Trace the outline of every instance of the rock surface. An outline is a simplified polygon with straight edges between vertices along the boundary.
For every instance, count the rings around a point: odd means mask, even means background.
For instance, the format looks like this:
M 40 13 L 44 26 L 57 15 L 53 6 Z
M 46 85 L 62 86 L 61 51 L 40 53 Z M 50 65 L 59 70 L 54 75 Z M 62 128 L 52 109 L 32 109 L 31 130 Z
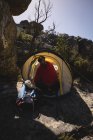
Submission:
M 16 67 L 16 57 L 13 44 L 14 44 L 14 43 L 16 36 L 16 27 L 12 17 L 10 11 L 9 5 L 4 1 L 0 0 L 0 8 L 2 12 L 0 14 L 0 75 L 10 75 L 16 73 L 17 68 Z
M 14 49 L 14 44 L 16 37 L 16 33 L 17 33 L 16 29 L 16 25 L 13 20 L 12 15 L 13 15 L 17 14 L 15 15 L 21 14 L 25 9 L 26 11 L 26 9 L 28 5 L 31 1 L 32 0 L 0 0 L 0 12 L 1 10 L 0 15 L 0 76 L 4 76 L 9 77 L 9 76 L 14 77 L 12 76 L 17 75 L 16 57 L 15 48 Z
M 10 6 L 10 10 L 13 16 L 14 15 L 18 15 L 24 12 L 25 11 L 32 0 L 5 0 L 9 5 Z

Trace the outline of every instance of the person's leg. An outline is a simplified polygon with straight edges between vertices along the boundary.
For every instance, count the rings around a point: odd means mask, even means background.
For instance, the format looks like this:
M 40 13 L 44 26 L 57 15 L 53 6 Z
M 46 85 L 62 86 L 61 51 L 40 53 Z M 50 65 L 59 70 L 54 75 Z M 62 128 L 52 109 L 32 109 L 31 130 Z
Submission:
M 57 95 L 60 88 L 60 84 L 58 80 L 57 82 L 52 85 L 49 87 L 49 91 L 51 95 Z
M 47 93 L 47 89 L 48 89 L 46 85 L 41 82 L 39 83 L 38 81 L 35 85 L 37 86 L 35 87 L 38 87 L 44 95 L 45 94 Z
M 53 86 L 56 93 L 57 91 L 58 93 L 59 88 L 60 90 L 60 84 L 58 80 Z

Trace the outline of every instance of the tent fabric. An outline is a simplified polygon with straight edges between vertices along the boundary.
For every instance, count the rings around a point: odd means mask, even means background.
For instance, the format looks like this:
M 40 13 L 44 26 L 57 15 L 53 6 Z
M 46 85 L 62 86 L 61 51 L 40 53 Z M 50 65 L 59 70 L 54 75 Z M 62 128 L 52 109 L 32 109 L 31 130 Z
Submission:
M 42 55 L 45 56 L 45 60 L 49 61 L 50 62 L 54 65 L 55 70 L 57 71 L 59 80 L 60 82 L 60 86 L 59 95 L 62 95 L 67 93 L 70 92 L 72 85 L 72 78 L 71 71 L 68 65 L 64 59 L 52 52 L 42 51 L 41 52 L 33 54 L 25 63 L 23 67 L 22 73 L 24 80 L 31 79 L 33 79 L 35 75 L 37 69 L 39 65 L 38 61 L 38 57 Z

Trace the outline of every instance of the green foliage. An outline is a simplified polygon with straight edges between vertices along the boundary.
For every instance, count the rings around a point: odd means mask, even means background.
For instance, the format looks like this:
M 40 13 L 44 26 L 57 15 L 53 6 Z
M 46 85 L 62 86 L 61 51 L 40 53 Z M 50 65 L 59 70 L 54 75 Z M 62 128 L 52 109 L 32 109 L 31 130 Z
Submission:
M 56 46 L 57 40 L 57 35 L 52 33 L 47 34 L 49 33 L 45 33 L 45 37 L 41 40 L 44 42 L 50 45 L 55 46 Z
M 20 40 L 27 41 L 31 41 L 32 40 L 32 36 L 23 32 L 21 32 L 18 38 Z
M 56 51 L 62 55 L 66 60 L 67 58 L 68 52 L 68 48 L 67 43 L 65 39 L 63 37 L 59 36 L 57 42 L 57 44 Z
M 69 62 L 74 61 L 74 60 L 78 53 L 76 49 L 74 48 L 73 47 L 69 40 L 68 41 L 68 36 L 67 35 L 65 36 L 60 35 L 59 37 L 58 35 L 57 45 L 56 50 L 63 58 L 64 56 L 65 61 L 66 59 L 68 63 Z
M 83 76 L 89 80 L 93 80 L 92 76 L 93 78 L 93 62 L 89 62 L 91 61 L 86 58 L 87 59 L 85 59 L 80 56 L 78 57 L 77 58 L 74 62 L 74 66 L 77 71 L 81 74 L 83 75 L 81 76 Z
M 87 59 L 83 59 L 80 55 L 79 58 L 78 56 L 74 63 L 75 66 L 79 68 L 78 69 L 84 70 L 82 69 L 87 70 L 87 68 L 89 65 L 89 63 Z
M 59 35 L 57 41 L 57 47 L 56 45 L 55 51 L 59 54 L 72 66 L 72 70 L 73 74 L 77 74 L 76 75 L 79 73 L 84 76 L 88 79 L 92 79 L 91 78 L 93 75 L 93 61 L 91 53 L 92 53 L 92 42 L 90 41 L 86 42 L 88 41 L 84 39 L 82 40 L 81 38 L 77 39 L 73 37 L 69 37 L 66 35 Z M 75 72 L 75 68 L 76 70 L 78 72 Z M 90 50 L 91 48 L 91 52 Z

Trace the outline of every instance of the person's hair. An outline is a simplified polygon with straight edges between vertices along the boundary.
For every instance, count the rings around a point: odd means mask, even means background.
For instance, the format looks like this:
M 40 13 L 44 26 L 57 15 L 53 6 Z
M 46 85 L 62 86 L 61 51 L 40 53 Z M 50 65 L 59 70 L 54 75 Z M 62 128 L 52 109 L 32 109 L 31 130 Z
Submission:
M 39 56 L 38 61 L 39 62 L 43 62 L 41 61 L 46 59 L 45 58 L 44 56 Z

